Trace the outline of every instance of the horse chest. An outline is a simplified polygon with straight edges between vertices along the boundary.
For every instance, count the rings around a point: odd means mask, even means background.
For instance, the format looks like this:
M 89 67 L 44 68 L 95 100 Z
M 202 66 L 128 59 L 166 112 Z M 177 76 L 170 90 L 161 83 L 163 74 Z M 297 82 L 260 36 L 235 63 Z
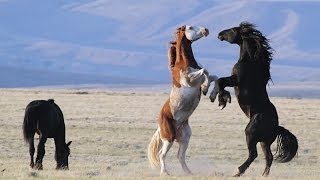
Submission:
M 191 115 L 198 105 L 200 100 L 201 93 L 199 87 L 183 87 L 183 86 L 179 88 L 177 87 L 173 87 L 170 96 L 170 108 L 174 119 L 179 122 L 182 122 L 188 119 L 190 115 Z

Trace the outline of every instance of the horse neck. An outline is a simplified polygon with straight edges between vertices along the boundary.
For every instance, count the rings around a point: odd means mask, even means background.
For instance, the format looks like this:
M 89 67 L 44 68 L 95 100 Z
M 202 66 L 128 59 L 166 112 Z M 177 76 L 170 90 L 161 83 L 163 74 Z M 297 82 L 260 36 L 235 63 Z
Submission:
M 176 49 L 177 54 L 176 57 L 177 57 L 176 61 L 176 65 L 177 63 L 183 66 L 180 67 L 185 68 L 190 67 L 197 68 L 199 67 L 194 57 L 191 45 L 191 43 L 185 41 L 187 40 L 183 39 L 181 41 L 177 43 L 177 51 Z
M 263 83 L 261 87 L 265 88 L 265 86 L 268 82 L 270 78 L 270 74 L 269 67 L 266 67 L 266 65 L 260 62 L 263 60 L 255 58 L 256 51 L 258 51 L 259 50 L 255 44 L 250 44 L 249 40 L 244 40 L 240 46 L 240 57 L 238 62 L 240 63 L 243 62 L 256 62 L 254 66 L 255 66 L 254 70 L 259 72 L 256 77 L 261 77 L 263 78 L 261 82 Z M 265 58 L 263 57 L 257 57 L 259 58 Z M 253 43 L 255 43 L 254 41 Z
M 239 61 L 246 60 L 244 59 L 253 61 L 255 57 L 254 58 L 255 54 L 256 49 L 257 50 L 255 46 L 251 44 L 250 45 L 249 40 L 243 40 L 241 44 L 239 45 L 240 47 L 240 56 Z

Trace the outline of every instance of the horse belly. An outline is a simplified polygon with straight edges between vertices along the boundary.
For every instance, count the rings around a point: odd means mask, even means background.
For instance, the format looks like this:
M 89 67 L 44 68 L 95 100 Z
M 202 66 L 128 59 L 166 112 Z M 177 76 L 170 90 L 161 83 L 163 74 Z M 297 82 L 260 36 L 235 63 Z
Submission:
M 198 105 L 200 100 L 201 93 L 199 87 L 179 87 L 181 88 L 174 87 L 171 92 L 170 97 L 170 106 L 172 114 L 174 119 L 180 123 L 188 119 L 190 115 L 191 115 Z

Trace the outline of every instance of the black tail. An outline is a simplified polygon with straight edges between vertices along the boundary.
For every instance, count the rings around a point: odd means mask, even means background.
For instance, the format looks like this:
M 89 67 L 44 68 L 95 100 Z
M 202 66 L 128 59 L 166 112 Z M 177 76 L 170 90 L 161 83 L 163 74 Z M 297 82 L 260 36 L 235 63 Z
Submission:
M 35 123 L 34 125 L 35 121 L 34 123 L 31 117 L 30 119 L 30 109 L 29 104 L 26 108 L 25 113 L 23 124 L 23 133 L 24 139 L 28 144 L 31 141 L 35 133 Z
M 48 102 L 53 103 L 54 103 L 54 99 L 48 99 Z
M 275 156 L 275 160 L 282 163 L 288 162 L 293 159 L 293 157 L 297 154 L 298 146 L 298 142 L 295 136 L 288 130 L 283 127 L 279 126 L 278 127 L 277 146 L 277 150 Z

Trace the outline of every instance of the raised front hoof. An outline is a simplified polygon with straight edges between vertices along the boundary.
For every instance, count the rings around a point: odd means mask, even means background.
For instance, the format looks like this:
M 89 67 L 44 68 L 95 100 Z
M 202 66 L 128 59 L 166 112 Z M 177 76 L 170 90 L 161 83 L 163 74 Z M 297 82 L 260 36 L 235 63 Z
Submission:
M 225 90 L 223 90 L 219 92 L 218 100 L 219 102 L 219 108 L 221 105 L 221 110 L 225 108 L 228 102 L 231 103 L 231 96 L 229 92 Z
M 209 97 L 210 101 L 213 102 L 214 102 L 217 96 L 217 93 L 212 92 Z
M 33 169 L 38 170 L 43 170 L 43 166 L 42 163 L 36 163 L 33 168 Z
M 208 86 L 201 86 L 201 90 L 203 95 L 206 96 L 208 92 Z

